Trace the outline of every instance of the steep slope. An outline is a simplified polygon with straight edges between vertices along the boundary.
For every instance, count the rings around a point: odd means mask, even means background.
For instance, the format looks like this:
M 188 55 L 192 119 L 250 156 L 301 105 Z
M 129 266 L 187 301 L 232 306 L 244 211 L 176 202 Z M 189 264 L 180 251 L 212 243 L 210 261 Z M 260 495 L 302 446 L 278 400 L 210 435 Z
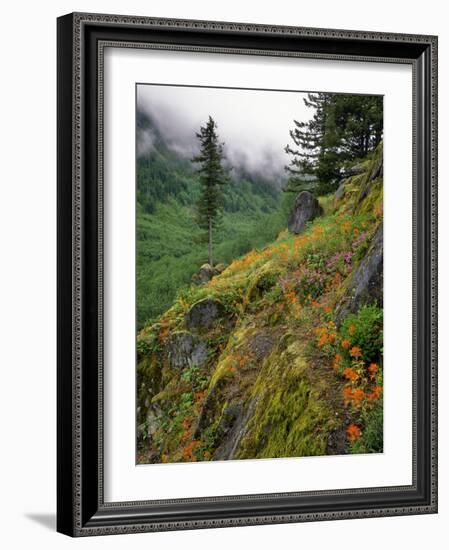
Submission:
M 373 156 L 365 161 L 363 172 L 347 179 L 336 195 L 319 199 L 324 214 L 307 225 L 303 233 L 295 235 L 283 230 L 274 242 L 234 260 L 224 271 L 205 285 L 187 287 L 158 321 L 142 329 L 138 337 L 138 461 L 142 463 L 321 455 L 354 452 L 378 452 L 382 450 L 382 237 L 382 150 L 380 146 Z

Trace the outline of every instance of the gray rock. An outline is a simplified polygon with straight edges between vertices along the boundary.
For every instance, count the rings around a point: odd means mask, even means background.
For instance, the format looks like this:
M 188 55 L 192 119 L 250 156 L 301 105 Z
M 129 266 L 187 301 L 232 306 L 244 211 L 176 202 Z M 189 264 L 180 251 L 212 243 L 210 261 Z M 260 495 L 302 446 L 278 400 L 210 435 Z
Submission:
M 249 344 L 249 348 L 251 352 L 257 360 L 259 362 L 263 361 L 266 357 L 270 354 L 275 342 L 275 336 L 271 331 L 267 330 L 260 330 L 250 339 Z
M 297 197 L 288 221 L 288 228 L 291 233 L 298 234 L 303 231 L 307 222 L 311 221 L 322 213 L 322 209 L 317 199 L 308 191 L 302 191 Z
M 206 263 L 201 266 L 199 272 L 192 277 L 192 282 L 198 284 L 202 284 L 206 283 L 211 280 L 214 276 L 218 274 L 218 271 L 211 266 L 210 264 Z
M 171 336 L 166 344 L 166 348 L 169 359 L 170 366 L 173 368 L 183 368 L 194 365 L 200 366 L 206 362 L 207 358 L 207 348 L 205 343 L 188 332 L 178 332 Z
M 224 423 L 223 427 L 226 431 L 222 441 L 215 451 L 213 457 L 214 460 L 230 460 L 238 458 L 239 447 L 247 432 L 250 421 L 255 411 L 257 400 L 258 399 L 254 398 L 247 404 L 246 408 L 237 405 L 232 407 Z
M 337 308 L 336 315 L 336 322 L 339 326 L 348 313 L 354 313 L 363 305 L 367 305 L 376 302 L 381 308 L 383 301 L 383 225 L 381 224 L 373 238 L 369 250 L 353 274 L 347 291 L 343 299 Z
M 345 170 L 345 175 L 350 176 L 358 175 L 363 173 L 366 169 L 366 166 L 362 163 L 350 167 Z
M 207 298 L 198 302 L 191 307 L 186 316 L 186 325 L 189 330 L 198 330 L 210 328 L 218 318 L 220 318 L 224 313 L 224 307 L 218 300 Z
M 334 197 L 334 201 L 336 202 L 340 201 L 343 197 L 345 193 L 345 180 L 343 180 L 340 184 L 335 193 Z

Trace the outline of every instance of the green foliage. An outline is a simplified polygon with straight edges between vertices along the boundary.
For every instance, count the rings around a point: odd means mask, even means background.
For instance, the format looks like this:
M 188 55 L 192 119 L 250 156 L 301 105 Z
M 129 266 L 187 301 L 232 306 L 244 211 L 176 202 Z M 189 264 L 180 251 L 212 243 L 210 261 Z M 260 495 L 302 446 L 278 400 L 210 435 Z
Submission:
M 383 452 L 383 400 L 379 399 L 373 408 L 362 412 L 360 418 L 360 422 L 363 427 L 360 439 L 357 440 L 351 443 L 350 450 L 353 453 L 379 453 Z
M 180 379 L 185 382 L 191 387 L 193 391 L 199 391 L 205 388 L 209 381 L 209 378 L 203 374 L 199 367 L 194 365 L 183 371 Z
M 335 189 L 342 175 L 346 163 L 366 156 L 369 152 L 374 150 L 381 139 L 383 126 L 383 101 L 381 96 L 371 96 L 319 93 L 309 95 L 303 102 L 314 110 L 313 118 L 307 122 L 294 121 L 294 128 L 289 132 L 295 148 L 288 145 L 285 150 L 292 158 L 287 169 L 297 181 L 304 182 L 307 175 L 316 177 L 315 194 L 320 195 L 327 194 Z
M 352 346 L 358 346 L 362 351 L 362 359 L 367 362 L 373 362 L 379 359 L 382 351 L 383 333 L 382 329 L 383 323 L 383 310 L 375 305 L 366 305 L 361 307 L 356 314 L 350 314 L 345 318 L 340 330 L 342 338 L 349 340 Z

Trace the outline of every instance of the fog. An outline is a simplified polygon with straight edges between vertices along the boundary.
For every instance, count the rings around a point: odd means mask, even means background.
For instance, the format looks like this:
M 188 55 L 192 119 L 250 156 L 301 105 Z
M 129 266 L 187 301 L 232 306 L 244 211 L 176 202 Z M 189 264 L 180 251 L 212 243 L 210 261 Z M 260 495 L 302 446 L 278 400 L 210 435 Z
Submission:
M 303 104 L 304 92 L 289 92 L 190 87 L 178 86 L 139 85 L 137 89 L 137 109 L 147 113 L 156 125 L 169 147 L 182 156 L 191 157 L 198 151 L 198 140 L 194 134 L 206 123 L 210 114 L 217 124 L 220 141 L 225 143 L 224 150 L 227 161 L 234 169 L 277 179 L 285 175 L 284 166 L 289 163 L 289 156 L 283 151 L 288 142 L 293 145 L 289 133 L 295 119 L 305 121 L 312 117 L 314 111 Z M 150 151 L 154 143 L 154 137 L 150 131 L 139 132 L 137 147 L 138 155 L 144 155 Z

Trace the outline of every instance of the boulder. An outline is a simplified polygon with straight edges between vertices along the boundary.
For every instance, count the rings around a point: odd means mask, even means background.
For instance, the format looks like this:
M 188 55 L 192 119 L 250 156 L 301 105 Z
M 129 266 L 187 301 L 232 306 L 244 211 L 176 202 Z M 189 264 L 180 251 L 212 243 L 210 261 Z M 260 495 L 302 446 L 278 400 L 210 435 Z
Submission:
M 288 228 L 291 233 L 298 234 L 303 231 L 307 222 L 311 221 L 322 213 L 322 209 L 317 199 L 308 191 L 302 191 L 297 197 L 288 221 Z
M 381 224 L 378 229 L 373 238 L 367 253 L 354 272 L 352 276 L 346 293 L 344 297 L 337 308 L 336 315 L 336 322 L 339 326 L 348 313 L 355 313 L 363 305 L 367 305 L 376 302 L 380 307 L 383 302 L 383 225 Z
M 366 166 L 364 163 L 360 163 L 349 167 L 345 170 L 345 175 L 349 177 L 352 176 L 358 175 L 364 173 L 366 170 Z
M 206 283 L 212 279 L 212 277 L 218 274 L 218 271 L 211 266 L 210 264 L 206 263 L 201 266 L 199 272 L 193 275 L 192 282 L 196 284 L 202 284 Z
M 221 273 L 226 269 L 227 265 L 223 263 L 218 263 L 214 268 L 218 275 L 219 274 Z
M 166 344 L 166 349 L 169 360 L 169 363 L 172 368 L 183 368 L 194 365 L 200 366 L 206 362 L 207 358 L 207 348 L 205 343 L 195 336 L 188 332 L 178 332 L 171 335 Z
M 189 330 L 200 330 L 210 328 L 218 318 L 222 316 L 224 312 L 224 306 L 217 300 L 210 298 L 206 298 L 194 304 L 190 309 L 186 315 L 186 325 Z

